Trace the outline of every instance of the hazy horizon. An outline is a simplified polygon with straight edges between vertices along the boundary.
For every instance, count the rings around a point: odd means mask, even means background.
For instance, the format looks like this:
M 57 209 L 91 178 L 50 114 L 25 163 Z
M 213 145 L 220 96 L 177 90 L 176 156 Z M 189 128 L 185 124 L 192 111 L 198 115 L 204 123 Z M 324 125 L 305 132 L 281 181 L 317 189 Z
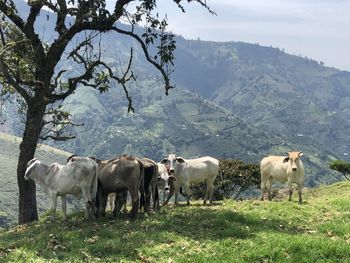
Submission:
M 237 41 L 252 43 L 258 43 L 263 46 L 270 46 L 284 49 L 287 53 L 301 56 L 324 62 L 325 66 L 333 67 L 343 70 L 350 71 L 350 56 L 349 51 L 350 35 L 347 30 L 350 25 L 350 0 L 336 0 L 332 1 L 320 0 L 269 0 L 265 1 L 251 0 L 207 0 L 206 2 L 217 15 L 211 15 L 206 9 L 195 3 L 189 4 L 183 3 L 187 13 L 182 13 L 173 1 L 164 1 L 158 1 L 157 11 L 162 16 L 167 15 L 169 25 L 168 29 L 174 33 L 182 36 L 187 39 L 197 39 L 222 42 Z

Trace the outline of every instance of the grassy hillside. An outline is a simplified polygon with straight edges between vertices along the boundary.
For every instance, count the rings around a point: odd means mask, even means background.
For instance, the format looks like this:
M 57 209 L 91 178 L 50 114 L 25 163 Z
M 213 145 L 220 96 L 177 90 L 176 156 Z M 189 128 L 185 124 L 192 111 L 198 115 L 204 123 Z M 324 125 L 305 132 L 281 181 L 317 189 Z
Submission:
M 212 206 L 205 206 L 195 203 L 190 206 L 170 207 L 163 208 L 161 213 L 148 217 L 140 216 L 134 223 L 124 218 L 115 220 L 110 217 L 93 222 L 85 222 L 81 213 L 70 216 L 67 222 L 46 223 L 47 217 L 43 217 L 41 221 L 0 232 L 0 261 L 5 262 L 146 262 L 312 262 L 348 262 L 350 255 L 349 239 L 350 235 L 349 211 L 350 207 L 350 183 L 339 183 L 305 192 L 303 205 L 298 205 L 295 196 L 293 202 L 286 201 L 287 198 L 270 202 L 253 200 L 240 202 L 228 201 L 218 203 Z
M 9 224 L 13 224 L 17 221 L 18 209 L 18 191 L 16 170 L 19 151 L 20 138 L 3 133 L 0 132 L 0 174 L 0 227 Z M 48 164 L 54 162 L 64 163 L 66 159 L 70 154 L 67 152 L 43 145 L 39 145 L 37 150 L 36 157 Z M 37 191 L 37 200 L 39 213 L 42 213 L 50 205 L 48 201 L 49 200 L 39 188 Z

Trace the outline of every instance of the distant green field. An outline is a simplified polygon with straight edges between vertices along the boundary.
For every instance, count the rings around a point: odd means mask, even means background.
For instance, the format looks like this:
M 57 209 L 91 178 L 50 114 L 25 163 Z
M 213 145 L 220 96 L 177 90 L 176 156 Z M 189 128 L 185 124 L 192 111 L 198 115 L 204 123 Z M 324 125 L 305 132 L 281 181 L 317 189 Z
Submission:
M 349 262 L 350 256 L 350 182 L 344 182 L 305 191 L 303 205 L 298 205 L 296 195 L 293 202 L 286 201 L 287 197 L 272 202 L 253 200 L 236 202 L 231 200 L 221 201 L 212 206 L 204 206 L 197 201 L 188 206 L 166 207 L 159 213 L 148 217 L 142 214 L 135 222 L 131 222 L 124 216 L 119 219 L 113 219 L 110 214 L 104 219 L 100 219 L 94 222 L 83 221 L 83 213 L 71 214 L 66 222 L 49 223 L 47 214 L 38 222 L 28 225 L 19 226 L 6 231 L 0 231 L 0 262 L 231 262 L 282 262 L 318 262 Z
M 16 170 L 19 151 L 20 138 L 3 133 L 0 132 L 0 183 L 0 218 L 7 217 L 10 224 L 14 224 L 17 220 L 18 208 L 18 191 Z M 37 150 L 36 157 L 37 158 L 47 163 L 57 162 L 60 163 L 64 163 L 66 159 L 70 154 L 70 153 L 44 145 L 39 145 Z M 39 212 L 43 212 L 50 205 L 49 200 L 39 188 L 37 191 L 37 200 Z M 0 227 L 3 226 L 0 220 Z

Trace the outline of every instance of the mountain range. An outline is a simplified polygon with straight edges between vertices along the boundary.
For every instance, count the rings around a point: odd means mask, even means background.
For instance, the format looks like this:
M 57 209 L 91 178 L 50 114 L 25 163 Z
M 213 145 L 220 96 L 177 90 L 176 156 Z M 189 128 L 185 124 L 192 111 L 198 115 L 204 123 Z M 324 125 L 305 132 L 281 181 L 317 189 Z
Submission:
M 172 80 L 177 86 L 165 97 L 162 81 L 150 64 L 146 62 L 138 45 L 126 38 L 107 33 L 102 35 L 102 53 L 106 61 L 117 71 L 127 58 L 131 45 L 134 49 L 134 70 L 137 80 L 128 86 L 136 112 L 128 114 L 125 97 L 120 87 L 112 87 L 108 93 L 102 94 L 89 88 L 81 87 L 63 103 L 72 114 L 76 122 L 84 122 L 84 127 L 76 129 L 77 139 L 63 143 L 50 143 L 51 145 L 74 153 L 105 158 L 124 153 L 150 157 L 158 161 L 172 151 L 186 158 L 209 155 L 219 158 L 233 158 L 256 163 L 266 154 L 282 154 L 290 150 L 299 150 L 305 153 L 303 159 L 306 164 L 306 183 L 310 186 L 333 182 L 340 179 L 339 175 L 333 173 L 327 166 L 332 159 L 347 158 L 350 137 L 347 132 L 349 110 L 347 106 L 350 99 L 350 73 L 327 67 L 311 59 L 287 54 L 280 49 L 239 42 L 224 43 L 195 40 L 186 40 L 178 35 L 175 68 Z M 7 105 L 7 121 L 0 129 L 12 134 L 19 135 L 22 129 L 12 107 Z M 50 30 L 54 22 L 49 13 L 43 11 L 40 16 L 41 22 L 37 24 L 38 30 L 48 37 L 53 34 Z M 64 61 L 59 66 L 73 72 L 79 70 L 72 65 Z M 19 7 L 19 12 L 25 12 L 25 7 Z

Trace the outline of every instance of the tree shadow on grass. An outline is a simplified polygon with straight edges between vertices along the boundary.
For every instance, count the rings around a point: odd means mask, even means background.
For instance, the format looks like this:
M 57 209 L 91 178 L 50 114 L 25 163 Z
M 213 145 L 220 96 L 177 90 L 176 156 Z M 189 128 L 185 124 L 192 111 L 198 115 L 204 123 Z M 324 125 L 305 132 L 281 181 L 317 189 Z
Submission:
M 21 248 L 36 254 L 46 260 L 85 261 L 90 258 L 100 258 L 107 261 L 108 257 L 117 260 L 126 259 L 132 261 L 138 259 L 139 251 L 150 245 L 157 246 L 173 242 L 173 238 L 182 237 L 203 243 L 207 241 L 213 241 L 230 238 L 235 239 L 246 239 L 253 238 L 257 233 L 262 231 L 281 232 L 289 234 L 297 234 L 304 230 L 288 224 L 285 220 L 263 219 L 253 215 L 246 215 L 226 209 L 221 211 L 218 203 L 210 209 L 205 206 L 195 204 L 187 209 L 183 207 L 175 208 L 167 208 L 155 215 L 149 216 L 141 213 L 136 221 L 130 221 L 127 215 L 122 215 L 115 220 L 110 213 L 104 218 L 91 222 L 83 220 L 83 213 L 79 213 L 69 216 L 67 221 L 60 220 L 54 223 L 35 223 L 27 227 L 20 227 L 16 230 L 8 232 L 0 243 L 0 250 L 5 251 L 21 247 Z
M 211 240 L 227 238 L 246 239 L 254 236 L 258 232 L 264 231 L 281 232 L 289 234 L 296 234 L 304 231 L 303 229 L 289 224 L 286 220 L 264 219 L 250 215 L 244 215 L 238 212 L 227 210 L 212 210 L 202 206 L 193 210 L 187 211 L 183 213 L 179 212 L 176 217 L 169 218 L 163 221 L 158 227 L 158 231 L 172 232 L 197 240 Z

